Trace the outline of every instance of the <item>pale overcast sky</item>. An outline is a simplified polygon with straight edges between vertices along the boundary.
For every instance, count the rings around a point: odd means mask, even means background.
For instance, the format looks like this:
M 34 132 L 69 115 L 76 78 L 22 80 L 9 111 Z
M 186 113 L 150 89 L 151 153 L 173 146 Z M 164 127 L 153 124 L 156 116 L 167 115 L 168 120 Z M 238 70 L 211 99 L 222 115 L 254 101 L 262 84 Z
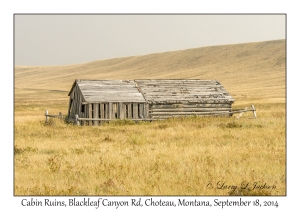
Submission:
M 253 42 L 282 39 L 285 39 L 286 25 L 286 18 L 285 14 L 279 15 L 190 15 L 20 15 L 16 14 L 14 17 L 14 23 L 15 65 L 65 65 L 83 63 L 98 60 L 121 57 L 149 54 L 159 52 L 163 52 L 218 45 Z

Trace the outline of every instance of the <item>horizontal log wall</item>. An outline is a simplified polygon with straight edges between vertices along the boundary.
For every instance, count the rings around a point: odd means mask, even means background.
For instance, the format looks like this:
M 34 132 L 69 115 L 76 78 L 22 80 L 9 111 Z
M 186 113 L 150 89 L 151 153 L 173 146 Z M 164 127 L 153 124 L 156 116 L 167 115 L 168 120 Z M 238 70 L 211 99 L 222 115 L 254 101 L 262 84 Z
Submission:
M 185 104 L 156 104 L 150 105 L 149 110 L 149 115 L 151 119 L 163 119 L 173 117 L 187 116 L 194 115 L 200 116 L 205 115 L 212 115 L 216 114 L 225 113 L 232 111 L 231 104 L 232 103 L 216 104 L 203 104 L 191 103 L 187 103 Z M 230 115 L 229 112 L 228 115 Z

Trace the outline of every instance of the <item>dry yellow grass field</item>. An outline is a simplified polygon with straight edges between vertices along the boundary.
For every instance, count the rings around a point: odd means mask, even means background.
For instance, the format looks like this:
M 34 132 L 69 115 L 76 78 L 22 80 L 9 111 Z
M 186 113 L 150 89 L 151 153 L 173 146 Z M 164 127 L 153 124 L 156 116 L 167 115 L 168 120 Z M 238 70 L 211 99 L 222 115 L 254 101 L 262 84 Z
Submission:
M 286 54 L 285 39 L 265 42 L 217 46 L 123 58 L 119 58 L 69 66 L 43 66 L 35 67 L 15 66 L 15 89 L 14 162 L 14 195 L 286 195 L 286 66 Z M 258 119 L 252 119 L 252 113 L 246 113 L 239 119 L 232 117 L 191 117 L 183 119 L 172 119 L 164 121 L 134 123 L 130 121 L 119 121 L 95 127 L 79 127 L 53 119 L 49 124 L 45 124 L 44 110 L 48 109 L 50 114 L 67 113 L 68 103 L 68 92 L 75 79 L 139 79 L 137 78 L 204 79 L 218 79 L 235 99 L 234 109 L 244 108 L 254 104 L 257 110 Z

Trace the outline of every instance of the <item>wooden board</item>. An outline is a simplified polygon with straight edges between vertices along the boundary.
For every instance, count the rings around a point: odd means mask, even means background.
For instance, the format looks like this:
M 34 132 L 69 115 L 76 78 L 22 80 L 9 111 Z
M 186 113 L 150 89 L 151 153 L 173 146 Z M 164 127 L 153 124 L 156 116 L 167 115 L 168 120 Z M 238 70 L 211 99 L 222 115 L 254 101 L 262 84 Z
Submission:
M 93 118 L 92 115 L 92 104 L 89 104 L 88 108 L 89 106 L 89 118 Z M 89 125 L 92 125 L 92 121 L 89 121 Z
M 139 108 L 138 106 L 139 111 L 139 115 L 138 113 L 139 118 L 145 118 L 144 115 L 144 104 L 138 104 Z
M 138 119 L 138 104 L 137 103 L 133 103 L 133 111 L 132 109 L 133 115 L 133 119 Z
M 104 105 L 102 102 L 100 105 L 100 115 L 101 119 L 105 119 L 104 112 Z
M 108 106 L 108 115 L 109 115 L 108 119 L 113 119 L 113 103 L 109 103 Z
M 128 119 L 132 119 L 132 104 L 131 103 L 127 105 L 128 111 Z
M 165 109 L 156 109 L 152 108 L 152 110 L 150 112 L 179 112 L 200 112 L 217 111 L 228 111 L 232 109 L 230 108 L 181 108 Z
M 151 107 L 154 109 L 159 108 L 163 109 L 176 108 L 195 108 L 199 107 L 204 108 L 216 107 L 229 108 L 231 107 L 231 104 L 229 103 L 223 103 L 211 104 L 193 103 L 189 103 L 183 104 L 185 103 L 181 103 L 179 104 L 153 104 Z
M 94 111 L 94 115 L 93 118 L 99 118 L 99 104 L 97 103 L 95 104 L 93 104 Z M 94 121 L 94 125 L 97 126 L 98 125 L 98 121 Z
M 149 114 L 149 104 L 144 104 L 144 118 L 148 119 L 146 118 L 150 117 Z
M 120 119 L 124 119 L 125 118 L 124 115 L 124 106 L 122 102 L 120 102 L 119 105 L 119 117 Z

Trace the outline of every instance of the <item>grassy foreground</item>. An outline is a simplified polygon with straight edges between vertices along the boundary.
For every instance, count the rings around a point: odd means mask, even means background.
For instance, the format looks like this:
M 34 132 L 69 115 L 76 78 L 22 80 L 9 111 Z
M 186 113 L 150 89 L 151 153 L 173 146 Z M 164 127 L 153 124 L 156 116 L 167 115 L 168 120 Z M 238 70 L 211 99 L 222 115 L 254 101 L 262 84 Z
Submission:
M 42 103 L 15 103 L 14 152 L 15 156 L 14 163 L 14 195 L 286 195 L 286 125 L 285 102 L 260 103 L 257 100 L 256 106 L 258 118 L 252 119 L 252 112 L 245 113 L 240 119 L 223 117 L 193 117 L 182 119 L 174 119 L 157 122 L 142 122 L 137 124 L 130 121 L 120 121 L 96 127 L 84 127 L 71 125 L 58 120 L 52 120 L 49 124 L 45 124 L 44 110 L 46 106 Z M 59 111 L 66 113 L 66 103 L 56 102 L 51 105 L 47 105 L 51 114 L 55 114 Z M 232 108 L 245 108 L 245 103 L 250 108 L 248 101 L 241 101 Z

